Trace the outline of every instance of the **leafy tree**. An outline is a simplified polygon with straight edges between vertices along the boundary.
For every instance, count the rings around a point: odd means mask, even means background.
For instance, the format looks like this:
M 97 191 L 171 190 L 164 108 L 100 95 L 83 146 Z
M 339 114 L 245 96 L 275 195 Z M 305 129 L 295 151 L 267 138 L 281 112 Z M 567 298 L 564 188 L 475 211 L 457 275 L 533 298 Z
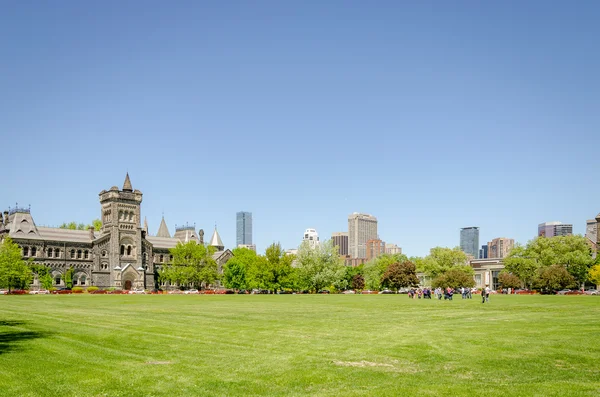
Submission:
M 21 252 L 21 248 L 9 237 L 5 237 L 0 246 L 0 288 L 6 288 L 10 291 L 14 289 L 25 289 L 31 283 L 33 276 L 31 269 L 27 262 L 22 259 Z
M 215 247 L 198 244 L 194 241 L 183 244 L 179 242 L 175 248 L 169 250 L 174 259 L 162 267 L 159 273 L 161 280 L 180 285 L 192 285 L 196 288 L 200 288 L 211 284 L 218 280 L 218 265 L 212 257 L 215 251 Z
M 394 263 L 388 266 L 382 277 L 381 282 L 381 286 L 395 290 L 402 288 L 418 286 L 419 280 L 416 275 L 416 267 L 411 261 L 405 261 L 401 263 Z
M 365 284 L 364 277 L 360 274 L 355 274 L 352 278 L 351 287 L 352 289 L 357 290 L 363 290 L 365 286 Z
M 443 288 L 450 287 L 454 289 L 462 287 L 475 287 L 475 282 L 473 278 L 473 270 L 469 267 L 460 266 L 462 267 L 458 267 L 452 268 L 439 275 L 433 279 L 432 286 L 435 288 L 439 287 Z
M 236 260 L 233 256 L 225 265 L 223 269 L 223 280 L 225 287 L 237 290 L 246 289 L 246 267 L 244 263 L 240 261 Z
M 364 265 L 362 264 L 358 266 L 344 266 L 344 274 L 342 279 L 344 287 L 345 288 L 349 287 L 353 289 L 357 289 L 353 287 L 353 281 L 357 275 L 360 275 L 362 280 L 362 287 L 358 289 L 364 289 L 364 277 L 362 276 L 364 271 Z
M 82 223 L 78 223 L 74 222 L 64 223 L 59 226 L 59 228 L 74 230 L 87 230 L 91 226 L 97 231 L 101 231 L 102 223 L 100 219 L 94 219 L 91 225 L 88 225 Z
M 293 277 L 294 273 L 292 267 L 292 263 L 295 258 L 293 255 L 286 255 L 279 243 L 273 243 L 265 250 L 266 263 L 270 281 L 269 290 L 278 291 L 284 288 L 290 288 L 293 284 Z
M 526 247 L 516 245 L 510 252 L 508 257 L 504 259 L 505 270 L 518 278 L 529 288 L 531 288 L 536 277 L 540 265 L 535 258 L 530 257 Z
M 511 288 L 515 289 L 521 287 L 522 283 L 520 279 L 516 276 L 515 275 L 505 271 L 504 271 L 500 273 L 498 277 L 498 281 L 501 283 L 504 288 Z
M 408 260 L 406 256 L 402 254 L 393 254 L 395 255 L 384 254 L 372 259 L 364 264 L 364 275 L 366 287 L 373 290 L 379 290 L 381 286 L 381 280 L 384 273 L 389 266 L 394 263 L 400 263 Z
M 595 266 L 591 267 L 588 273 L 589 279 L 590 281 L 596 285 L 600 285 L 600 264 L 596 264 Z
M 327 241 L 313 248 L 305 241 L 300 245 L 297 256 L 299 283 L 305 288 L 317 292 L 325 287 L 333 285 L 344 276 L 345 270 L 342 264 L 342 261 L 335 247 L 333 246 L 331 241 Z
M 415 261 L 418 270 L 424 272 L 430 277 L 435 278 L 440 275 L 453 268 L 466 266 L 468 261 L 467 255 L 458 247 L 452 249 L 443 247 L 435 247 L 430 250 L 430 254 L 424 258 Z
M 545 267 L 539 269 L 538 276 L 535 283 L 537 287 L 546 292 L 556 291 L 575 285 L 576 281 L 572 275 L 561 265 L 553 265 Z
M 64 279 L 66 288 L 72 288 L 73 284 L 73 278 L 74 270 L 71 266 L 65 273 Z
M 37 275 L 39 281 L 43 289 L 49 290 L 53 285 L 53 280 L 52 276 L 50 272 L 50 268 L 43 264 L 39 264 L 31 263 L 31 269 L 33 273 Z
M 95 231 L 100 231 L 103 225 L 101 220 L 99 219 L 94 219 L 92 222 L 92 226 L 93 226 Z

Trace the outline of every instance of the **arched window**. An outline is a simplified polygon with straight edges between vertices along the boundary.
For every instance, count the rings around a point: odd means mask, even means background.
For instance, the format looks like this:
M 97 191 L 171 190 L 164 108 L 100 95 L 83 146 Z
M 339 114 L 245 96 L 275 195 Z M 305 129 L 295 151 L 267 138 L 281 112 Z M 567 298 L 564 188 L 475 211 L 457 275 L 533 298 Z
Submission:
M 129 256 L 131 255 L 132 247 L 129 245 L 127 248 L 127 255 Z
M 143 258 L 146 262 L 148 258 L 147 253 L 145 253 L 143 254 Z
M 32 256 L 36 256 L 37 251 L 36 247 L 32 247 L 31 250 L 31 254 Z
M 133 214 L 134 216 L 133 212 L 130 212 L 129 215 L 129 221 L 133 221 Z
M 82 258 L 82 252 L 83 251 L 79 250 L 77 252 L 77 258 L 80 259 Z
M 120 254 L 123 255 L 125 254 L 125 247 L 126 246 L 122 245 L 121 246 Z
M 57 247 L 54 252 L 55 255 L 54 256 L 58 258 L 60 255 L 60 251 Z
M 74 259 L 75 257 L 75 251 L 73 248 L 71 251 L 71 259 Z
M 50 258 L 53 256 L 53 250 L 54 249 L 50 248 L 49 247 L 47 256 Z
M 23 247 L 23 256 L 29 256 L 29 247 Z
M 174 260 L 173 259 L 173 255 L 170 255 L 170 261 Z
M 84 253 L 84 259 L 88 259 L 89 255 L 89 254 L 88 250 L 85 250 Z
M 104 250 L 102 252 L 102 257 L 106 257 L 107 256 L 107 252 L 108 251 Z
M 62 276 L 58 275 L 56 277 L 55 275 L 54 283 L 55 281 L 55 285 L 60 285 L 61 283 L 61 277 Z
M 80 285 L 86 285 L 86 276 L 84 275 L 83 274 L 80 278 Z
M 162 263 L 164 260 L 164 259 L 163 255 L 160 255 L 159 259 L 160 257 L 159 261 Z

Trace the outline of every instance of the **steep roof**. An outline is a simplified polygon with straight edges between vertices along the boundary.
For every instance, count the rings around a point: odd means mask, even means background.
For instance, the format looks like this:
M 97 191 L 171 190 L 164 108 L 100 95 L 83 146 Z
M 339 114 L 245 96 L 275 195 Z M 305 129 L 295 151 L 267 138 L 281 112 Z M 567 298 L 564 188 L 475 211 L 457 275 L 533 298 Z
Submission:
M 180 240 L 172 238 L 159 237 L 155 236 L 147 236 L 146 239 L 148 241 L 156 248 L 174 248 Z
M 158 230 L 156 237 L 169 238 L 171 238 L 171 236 L 165 222 L 164 217 L 162 217 L 161 223 Z
M 129 191 L 129 192 L 133 191 L 132 185 L 128 174 L 127 172 L 126 177 L 123 186 L 123 191 Z
M 213 234 L 210 240 L 209 244 L 210 246 L 219 247 L 224 247 L 224 245 L 216 228 L 216 226 Z

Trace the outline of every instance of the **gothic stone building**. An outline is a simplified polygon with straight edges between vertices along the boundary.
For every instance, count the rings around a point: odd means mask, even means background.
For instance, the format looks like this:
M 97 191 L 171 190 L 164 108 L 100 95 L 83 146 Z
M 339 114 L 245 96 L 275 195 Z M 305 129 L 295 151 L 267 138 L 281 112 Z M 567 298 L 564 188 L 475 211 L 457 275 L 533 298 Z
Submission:
M 43 263 L 51 269 L 55 287 L 65 287 L 64 274 L 70 268 L 74 269 L 73 286 L 97 286 L 101 288 L 114 287 L 120 289 L 150 289 L 158 287 L 157 270 L 172 258 L 169 250 L 180 242 L 184 243 L 192 240 L 203 244 L 203 231 L 196 232 L 194 227 L 181 227 L 176 229 L 175 235 L 171 237 L 163 217 L 157 236 L 148 236 L 147 223 L 141 228 L 141 211 L 142 193 L 138 190 L 133 190 L 128 173 L 121 191 L 115 185 L 108 191 L 104 190 L 99 193 L 101 208 L 102 229 L 98 232 L 93 230 L 71 230 L 58 228 L 36 227 L 30 209 L 15 208 L 0 215 L 0 237 L 9 236 L 21 247 L 24 259 L 32 258 L 36 263 Z M 225 250 L 216 228 L 209 244 L 216 247 L 217 251 L 213 256 L 221 272 L 223 264 L 232 256 L 231 250 Z M 34 288 L 38 284 L 35 279 Z

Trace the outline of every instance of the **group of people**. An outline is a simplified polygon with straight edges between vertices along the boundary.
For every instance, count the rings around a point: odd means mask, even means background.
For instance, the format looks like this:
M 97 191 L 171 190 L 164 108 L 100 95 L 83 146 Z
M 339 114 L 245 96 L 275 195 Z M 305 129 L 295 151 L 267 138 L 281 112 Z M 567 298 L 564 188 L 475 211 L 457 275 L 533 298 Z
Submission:
M 444 300 L 452 300 L 454 294 L 460 292 L 463 299 L 472 299 L 472 291 L 470 288 L 462 287 L 457 290 L 449 287 L 445 289 L 438 287 L 433 292 L 436 299 L 440 300 L 444 297 Z M 432 299 L 432 293 L 431 289 L 427 288 L 422 289 L 420 288 L 416 289 L 412 287 L 408 292 L 409 299 Z M 487 286 L 481 290 L 482 299 L 482 303 L 489 302 L 489 298 L 490 290 L 489 286 Z

